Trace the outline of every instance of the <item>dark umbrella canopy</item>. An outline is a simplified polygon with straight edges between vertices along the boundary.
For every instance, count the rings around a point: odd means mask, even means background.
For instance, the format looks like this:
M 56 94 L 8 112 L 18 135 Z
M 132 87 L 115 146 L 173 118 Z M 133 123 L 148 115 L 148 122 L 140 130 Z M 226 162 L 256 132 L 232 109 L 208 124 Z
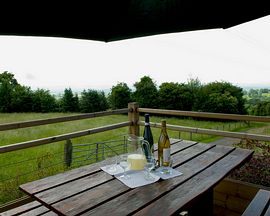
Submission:
M 44 36 L 86 39 L 104 41 L 111 41 L 150 35 L 165 33 L 216 28 L 227 28 L 265 16 L 270 14 L 268 5 L 260 0 L 255 1 L 231 0 L 224 1 L 194 0 L 107 0 L 109 1 L 102 0 L 96 1 L 92 0 L 81 3 L 77 0 L 70 3 L 65 2 L 61 7 L 53 5 L 32 5 L 28 7 L 24 5 L 17 10 L 14 17 L 12 11 L 8 10 L 2 10 L 2 17 L 0 21 L 0 35 Z

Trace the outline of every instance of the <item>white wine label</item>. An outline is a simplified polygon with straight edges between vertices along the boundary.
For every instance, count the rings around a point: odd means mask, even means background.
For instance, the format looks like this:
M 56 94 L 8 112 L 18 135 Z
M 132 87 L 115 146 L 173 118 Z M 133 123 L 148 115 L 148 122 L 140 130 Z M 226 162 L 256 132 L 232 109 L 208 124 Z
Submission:
M 170 148 L 164 148 L 163 151 L 163 163 L 168 163 L 170 160 Z

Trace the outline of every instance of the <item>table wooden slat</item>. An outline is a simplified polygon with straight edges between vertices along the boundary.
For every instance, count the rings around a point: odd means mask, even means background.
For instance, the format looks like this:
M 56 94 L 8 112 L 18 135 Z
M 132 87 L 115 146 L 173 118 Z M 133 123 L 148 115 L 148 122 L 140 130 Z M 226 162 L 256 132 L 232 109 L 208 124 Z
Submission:
M 62 185 L 58 187 L 49 189 L 36 194 L 36 196 L 35 196 L 40 202 L 50 204 L 54 203 L 60 200 L 62 200 L 76 194 L 81 193 L 92 188 L 96 186 L 107 182 L 115 178 L 105 172 L 99 172 L 97 173 L 92 174 L 94 175 L 87 176 L 83 178 L 78 179 L 75 181 Z M 54 194 L 54 196 L 51 195 Z
M 42 206 L 41 203 L 37 202 L 38 201 L 34 201 L 23 205 L 16 208 L 11 209 L 3 213 L 1 213 L 1 216 L 12 215 L 16 215 L 21 214 L 27 211 L 37 208 Z
M 76 215 L 101 204 L 104 202 L 114 198 L 131 189 L 116 179 L 113 180 L 113 181 L 100 185 L 90 190 L 86 191 L 83 193 L 73 196 L 67 199 L 52 205 L 53 208 L 57 209 L 60 214 L 67 215 Z M 115 208 L 113 207 L 111 206 L 111 208 Z
M 181 184 L 185 181 L 212 164 L 216 161 L 219 160 L 230 152 L 234 148 L 226 148 L 218 146 L 214 148 L 211 148 L 203 154 L 189 161 L 183 165 L 189 164 L 185 170 L 189 172 L 185 172 L 182 170 L 182 166 L 175 168 L 178 170 L 183 172 L 183 175 L 164 181 L 162 181 L 157 184 L 152 184 L 142 187 L 137 188 L 130 191 L 91 210 L 82 215 L 108 215 L 106 214 L 115 215 L 125 215 L 135 211 L 140 208 L 146 205 L 155 199 L 162 196 Z M 181 152 L 173 156 L 175 157 L 179 157 L 179 160 L 183 156 Z M 158 215 L 157 213 L 152 215 Z
M 20 186 L 20 189 L 29 194 L 34 194 L 40 192 L 49 188 L 55 187 L 57 186 L 73 180 L 87 176 L 92 174 L 92 173 L 100 171 L 100 167 L 99 162 L 95 164 L 89 165 L 72 170 L 52 176 L 45 178 L 32 182 L 27 183 Z
M 242 163 L 251 156 L 253 152 L 249 150 L 239 149 L 235 149 L 233 152 L 213 165 L 203 171 L 191 179 L 162 197 L 158 200 L 147 206 L 143 209 L 136 213 L 136 215 L 171 215 L 177 213 L 182 206 L 189 202 L 193 199 L 209 189 L 211 187 L 212 187 L 220 181 L 233 169 Z

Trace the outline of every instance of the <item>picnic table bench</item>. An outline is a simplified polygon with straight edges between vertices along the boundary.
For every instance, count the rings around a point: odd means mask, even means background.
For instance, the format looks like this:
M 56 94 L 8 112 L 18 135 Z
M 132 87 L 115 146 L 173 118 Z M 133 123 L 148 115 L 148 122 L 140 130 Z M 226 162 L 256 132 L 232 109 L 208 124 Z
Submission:
M 270 216 L 270 191 L 260 189 L 257 193 L 256 195 L 247 208 L 242 215 L 243 216 Z

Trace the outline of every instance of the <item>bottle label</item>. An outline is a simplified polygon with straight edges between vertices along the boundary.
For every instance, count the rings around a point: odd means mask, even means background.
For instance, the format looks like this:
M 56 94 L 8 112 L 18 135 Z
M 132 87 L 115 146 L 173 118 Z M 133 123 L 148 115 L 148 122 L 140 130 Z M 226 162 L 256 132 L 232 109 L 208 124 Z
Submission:
M 145 126 L 150 126 L 150 123 L 145 122 Z
M 169 163 L 170 161 L 170 148 L 164 148 L 163 151 L 163 163 Z

